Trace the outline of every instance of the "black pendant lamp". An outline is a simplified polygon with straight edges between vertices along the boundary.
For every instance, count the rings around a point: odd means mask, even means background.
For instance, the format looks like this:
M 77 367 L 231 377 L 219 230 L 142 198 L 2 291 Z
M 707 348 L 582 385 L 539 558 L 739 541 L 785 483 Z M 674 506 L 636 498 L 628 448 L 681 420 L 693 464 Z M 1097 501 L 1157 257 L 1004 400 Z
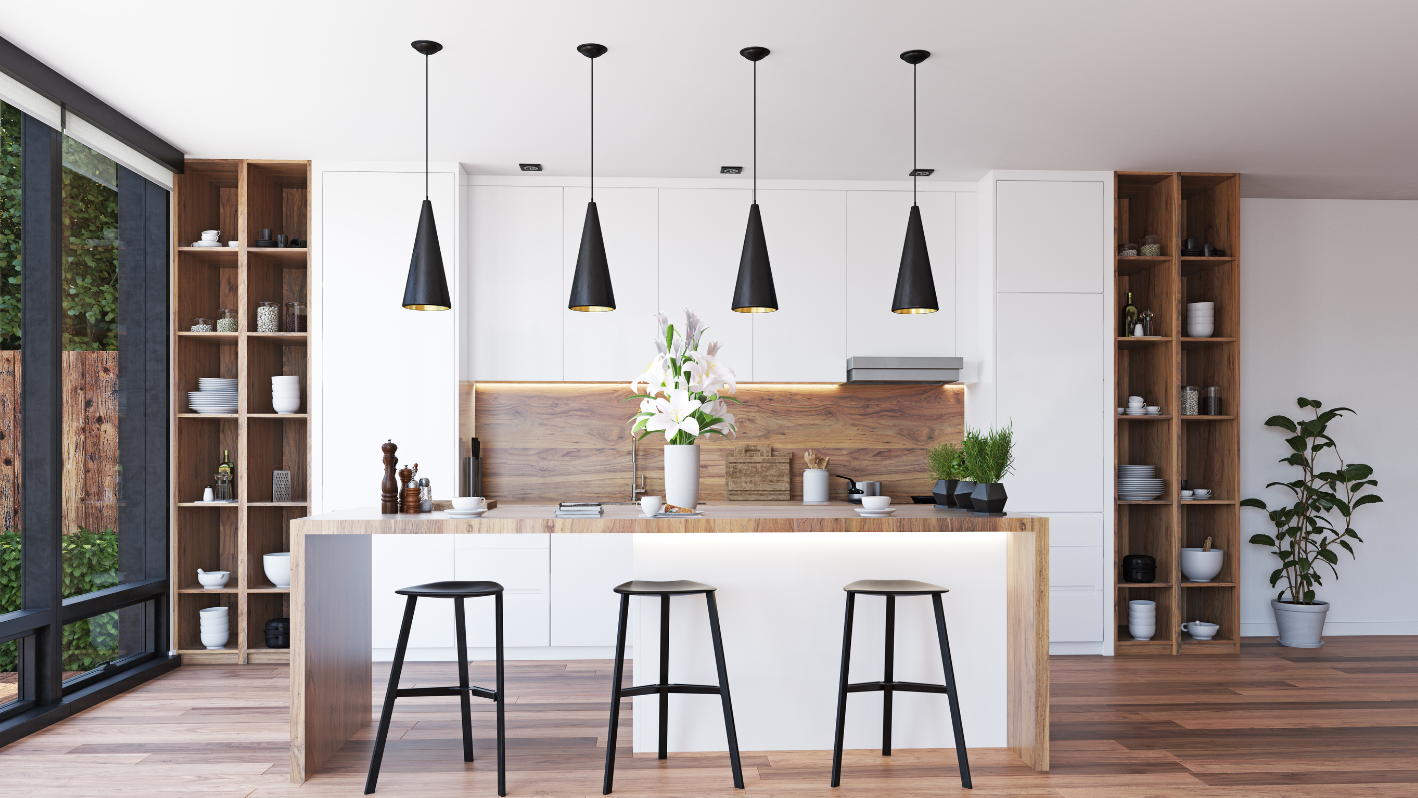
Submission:
M 442 45 L 434 41 L 420 40 L 412 42 L 412 47 L 425 56 L 425 179 L 426 197 L 422 204 L 415 241 L 402 304 L 405 309 L 426 311 L 451 309 L 451 300 L 447 285 L 433 211 L 429 198 L 428 113 L 429 104 L 428 85 L 428 57 L 442 50 Z
M 608 51 L 602 44 L 587 43 L 578 46 L 577 50 L 591 60 L 591 198 L 587 208 L 580 246 L 568 304 L 569 309 L 574 311 L 597 312 L 612 311 L 616 308 L 604 245 L 598 212 L 594 197 L 594 60 Z
M 939 308 L 921 216 L 916 200 L 916 181 L 920 171 L 916 163 L 917 151 L 916 66 L 931 55 L 926 50 L 911 50 L 901 53 L 900 58 L 913 66 L 913 164 L 911 174 L 913 181 L 913 198 L 891 311 L 901 314 L 920 314 L 937 312 Z
M 747 47 L 740 51 L 741 55 L 753 63 L 753 199 L 750 210 L 733 299 L 732 308 L 735 312 L 750 313 L 765 313 L 779 310 L 771 268 L 759 207 L 756 200 L 757 165 L 756 160 L 757 99 L 756 82 L 756 64 L 771 52 L 765 47 Z

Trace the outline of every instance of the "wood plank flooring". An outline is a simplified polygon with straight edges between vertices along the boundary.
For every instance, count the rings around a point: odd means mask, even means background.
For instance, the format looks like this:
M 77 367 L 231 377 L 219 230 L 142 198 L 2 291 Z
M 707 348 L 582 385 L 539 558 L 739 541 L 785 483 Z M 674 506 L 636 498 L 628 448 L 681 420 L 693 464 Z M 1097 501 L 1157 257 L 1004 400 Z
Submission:
M 952 750 L 904 750 L 887 759 L 870 750 L 847 752 L 841 789 L 829 789 L 830 752 L 745 752 L 746 793 L 734 791 L 725 754 L 630 755 L 629 710 L 623 715 L 615 795 L 663 798 L 742 795 L 784 798 L 827 796 L 902 798 L 966 795 L 996 798 L 1269 798 L 1351 796 L 1382 798 L 1418 795 L 1418 637 L 1338 637 L 1317 650 L 1286 649 L 1258 639 L 1245 641 L 1241 655 L 1152 658 L 1056 657 L 1052 659 L 1053 770 L 1036 774 L 1005 749 L 971 749 L 974 791 L 961 790 Z M 299 788 L 287 783 L 287 672 L 283 666 L 188 666 L 0 750 L 0 796 L 200 796 L 204 798 L 262 798 L 277 796 L 360 796 L 373 732 L 347 745 L 330 768 Z M 609 661 L 511 663 L 508 678 L 508 795 L 565 798 L 600 795 L 609 691 Z M 477 762 L 462 763 L 456 700 L 434 698 L 399 701 L 377 795 L 431 798 L 496 795 L 492 704 L 474 701 Z M 448 684 L 456 678 L 451 662 L 406 665 L 406 684 Z M 491 684 L 491 666 L 475 663 L 474 682 Z M 379 698 L 388 667 L 375 667 Z

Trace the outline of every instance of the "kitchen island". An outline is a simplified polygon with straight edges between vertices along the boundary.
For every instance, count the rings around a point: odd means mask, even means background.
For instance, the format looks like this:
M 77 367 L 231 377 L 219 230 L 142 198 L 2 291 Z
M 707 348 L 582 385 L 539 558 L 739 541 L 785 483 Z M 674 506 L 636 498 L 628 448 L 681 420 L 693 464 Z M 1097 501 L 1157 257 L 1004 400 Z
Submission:
M 371 536 L 378 534 L 633 534 L 635 579 L 691 579 L 716 586 L 741 750 L 830 749 L 841 648 L 845 584 L 860 579 L 918 579 L 952 589 L 943 597 L 967 742 L 972 747 L 1009 747 L 1034 769 L 1048 770 L 1048 518 L 1032 516 L 987 517 L 917 505 L 898 506 L 891 517 L 862 518 L 847 503 L 702 507 L 703 518 L 645 519 L 636 507 L 607 505 L 599 519 L 555 519 L 553 505 L 502 506 L 477 519 L 455 519 L 443 513 L 381 516 L 376 509 L 347 510 L 294 520 L 291 525 L 291 781 L 301 784 L 371 720 Z M 900 599 L 897 607 L 895 661 L 896 679 L 939 683 L 942 676 L 927 599 Z M 672 601 L 671 666 L 675 682 L 716 683 L 702 596 Z M 898 748 L 951 747 L 949 714 L 943 696 L 916 694 L 896 698 L 893 743 Z M 670 751 L 726 750 L 718 701 L 676 694 L 670 702 Z M 852 681 L 879 680 L 883 658 L 882 598 L 862 597 L 856 608 Z M 868 748 L 880 745 L 881 695 L 856 693 L 849 701 L 847 748 Z M 658 601 L 637 599 L 641 620 L 632 639 L 636 673 L 654 673 L 658 667 Z M 636 698 L 635 751 L 652 750 L 657 708 L 653 700 Z

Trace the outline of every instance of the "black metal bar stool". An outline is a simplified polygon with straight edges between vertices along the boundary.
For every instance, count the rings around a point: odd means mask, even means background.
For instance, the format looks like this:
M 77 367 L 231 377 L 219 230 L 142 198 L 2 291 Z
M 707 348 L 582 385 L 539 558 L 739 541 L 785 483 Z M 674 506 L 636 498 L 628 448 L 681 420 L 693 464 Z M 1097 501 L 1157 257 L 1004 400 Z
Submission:
M 659 701 L 658 758 L 667 759 L 668 698 L 671 693 L 716 694 L 721 697 L 728 742 L 734 786 L 744 790 L 743 780 L 715 596 L 715 587 L 691 581 L 642 581 L 636 580 L 617 586 L 614 591 L 622 595 L 619 619 L 613 680 L 612 700 L 603 791 L 607 795 L 612 792 L 620 705 L 620 698 L 658 694 Z M 669 683 L 669 621 L 670 597 L 705 594 L 719 682 L 718 686 Z M 622 688 L 628 609 L 631 596 L 661 596 L 659 676 L 659 683 Z
M 505 777 L 504 669 L 503 642 L 503 585 L 488 581 L 445 581 L 420 585 L 397 590 L 396 594 L 408 596 L 364 793 L 371 795 L 375 790 L 396 697 L 456 696 L 460 699 L 464 762 L 474 762 L 470 695 L 490 699 L 496 703 L 496 716 L 498 796 L 506 796 Z M 459 686 L 400 689 L 398 685 L 408 644 L 417 600 L 422 598 L 454 599 L 458 655 Z M 486 597 L 495 597 L 496 690 L 470 685 L 465 622 L 464 599 Z
M 847 592 L 844 637 L 836 725 L 831 787 L 840 786 L 847 693 L 883 691 L 883 721 L 882 756 L 891 756 L 892 698 L 895 691 L 945 693 L 948 697 L 962 786 L 967 789 L 972 788 L 957 692 L 944 617 L 941 597 L 948 589 L 927 583 L 910 580 L 861 580 L 848 585 L 843 589 Z M 929 595 L 932 600 L 944 672 L 945 685 L 895 681 L 894 676 L 895 601 L 897 596 L 922 596 Z M 848 683 L 855 597 L 859 594 L 886 596 L 886 610 L 884 678 L 881 682 Z

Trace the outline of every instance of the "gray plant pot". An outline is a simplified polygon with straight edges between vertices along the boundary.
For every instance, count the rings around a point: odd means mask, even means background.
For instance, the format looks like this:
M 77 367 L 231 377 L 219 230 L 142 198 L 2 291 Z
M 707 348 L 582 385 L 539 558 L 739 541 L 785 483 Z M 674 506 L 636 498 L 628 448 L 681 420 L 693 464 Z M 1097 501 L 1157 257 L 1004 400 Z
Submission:
M 943 479 L 936 482 L 933 488 L 933 494 L 937 507 L 956 507 L 954 494 L 959 480 L 945 480 Z
M 1323 645 L 1322 634 L 1329 603 L 1318 601 L 1311 605 L 1288 603 L 1273 599 L 1271 603 L 1276 619 L 1279 632 L 1278 643 L 1284 646 L 1302 648 L 1318 648 Z
M 967 480 L 962 480 L 958 482 L 954 493 L 955 503 L 957 507 L 963 510 L 973 510 L 974 506 L 972 501 L 971 496 L 976 486 L 975 482 Z
M 1003 515 L 1008 496 L 1002 483 L 977 483 L 971 497 L 975 513 L 989 515 Z

